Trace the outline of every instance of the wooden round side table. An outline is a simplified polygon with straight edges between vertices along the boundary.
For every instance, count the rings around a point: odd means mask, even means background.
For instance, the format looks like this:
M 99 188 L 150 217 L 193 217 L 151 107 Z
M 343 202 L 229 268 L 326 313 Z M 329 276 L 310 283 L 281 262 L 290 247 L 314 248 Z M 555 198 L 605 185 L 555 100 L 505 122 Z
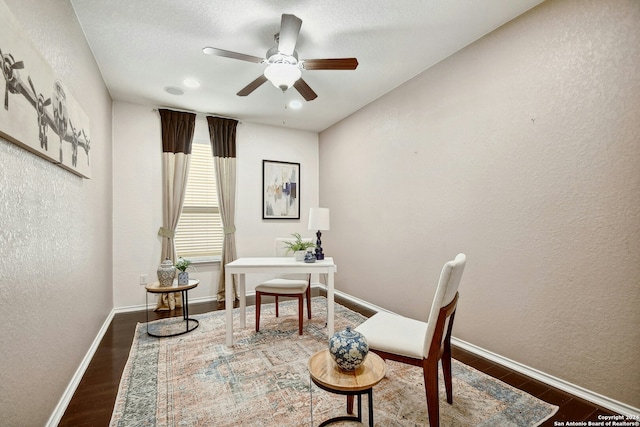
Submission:
M 369 352 L 362 365 L 353 371 L 344 371 L 339 368 L 331 356 L 328 349 L 313 354 L 308 362 L 308 368 L 311 380 L 320 388 L 326 391 L 347 396 L 347 413 L 352 413 L 349 397 L 357 396 L 358 405 L 357 416 L 341 416 L 329 419 L 323 422 L 319 427 L 325 426 L 338 421 L 355 421 L 362 422 L 362 405 L 361 398 L 364 393 L 368 396 L 369 426 L 373 427 L 373 387 L 383 379 L 386 373 L 386 366 L 384 360 L 374 352 Z

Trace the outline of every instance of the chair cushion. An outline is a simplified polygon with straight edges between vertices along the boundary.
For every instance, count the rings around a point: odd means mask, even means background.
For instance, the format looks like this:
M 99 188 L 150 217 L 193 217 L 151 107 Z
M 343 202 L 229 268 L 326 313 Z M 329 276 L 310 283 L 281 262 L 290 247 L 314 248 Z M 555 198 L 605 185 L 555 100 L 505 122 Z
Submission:
M 308 284 L 308 280 L 296 280 L 279 278 L 266 281 L 256 286 L 255 290 L 259 292 L 275 294 L 288 294 L 303 293 L 306 291 Z
M 425 339 L 427 328 L 427 323 L 387 312 L 378 312 L 356 328 L 354 329 L 364 335 L 367 340 L 370 349 L 375 349 L 386 352 L 418 359 L 424 358 Z

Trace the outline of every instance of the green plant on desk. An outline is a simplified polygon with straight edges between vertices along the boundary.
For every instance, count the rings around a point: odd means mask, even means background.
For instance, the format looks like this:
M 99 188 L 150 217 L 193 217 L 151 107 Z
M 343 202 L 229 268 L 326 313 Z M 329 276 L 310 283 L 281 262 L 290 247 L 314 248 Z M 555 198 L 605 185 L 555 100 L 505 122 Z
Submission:
M 315 247 L 315 243 L 310 241 L 303 241 L 300 233 L 294 233 L 290 234 L 296 239 L 290 242 L 282 242 L 287 248 L 287 254 L 290 252 L 304 251 L 308 248 Z

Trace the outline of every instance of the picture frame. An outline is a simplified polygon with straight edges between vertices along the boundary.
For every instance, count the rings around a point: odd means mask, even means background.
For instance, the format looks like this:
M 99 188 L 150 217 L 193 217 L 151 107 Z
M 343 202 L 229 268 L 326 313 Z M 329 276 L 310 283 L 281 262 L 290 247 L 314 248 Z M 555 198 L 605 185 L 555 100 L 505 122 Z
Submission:
M 4 94 L 4 103 L 0 102 L 0 137 L 29 151 L 83 178 L 91 178 L 90 152 L 91 148 L 90 127 L 89 118 L 62 80 L 58 78 L 49 64 L 37 49 L 4 3 L 0 0 L 0 89 Z
M 300 219 L 300 163 L 269 160 L 262 160 L 262 185 L 263 189 L 262 194 L 262 219 Z

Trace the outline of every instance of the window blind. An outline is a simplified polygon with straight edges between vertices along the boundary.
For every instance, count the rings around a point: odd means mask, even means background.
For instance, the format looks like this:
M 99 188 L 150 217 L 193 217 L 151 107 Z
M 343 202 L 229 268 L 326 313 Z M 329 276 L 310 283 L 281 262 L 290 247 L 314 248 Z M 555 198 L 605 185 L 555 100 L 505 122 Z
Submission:
M 224 235 L 218 208 L 217 193 L 213 158 L 209 141 L 194 141 L 192 147 L 191 160 L 185 195 L 185 199 L 180 219 L 176 230 L 175 243 L 177 255 L 186 258 L 217 256 L 221 254 Z

